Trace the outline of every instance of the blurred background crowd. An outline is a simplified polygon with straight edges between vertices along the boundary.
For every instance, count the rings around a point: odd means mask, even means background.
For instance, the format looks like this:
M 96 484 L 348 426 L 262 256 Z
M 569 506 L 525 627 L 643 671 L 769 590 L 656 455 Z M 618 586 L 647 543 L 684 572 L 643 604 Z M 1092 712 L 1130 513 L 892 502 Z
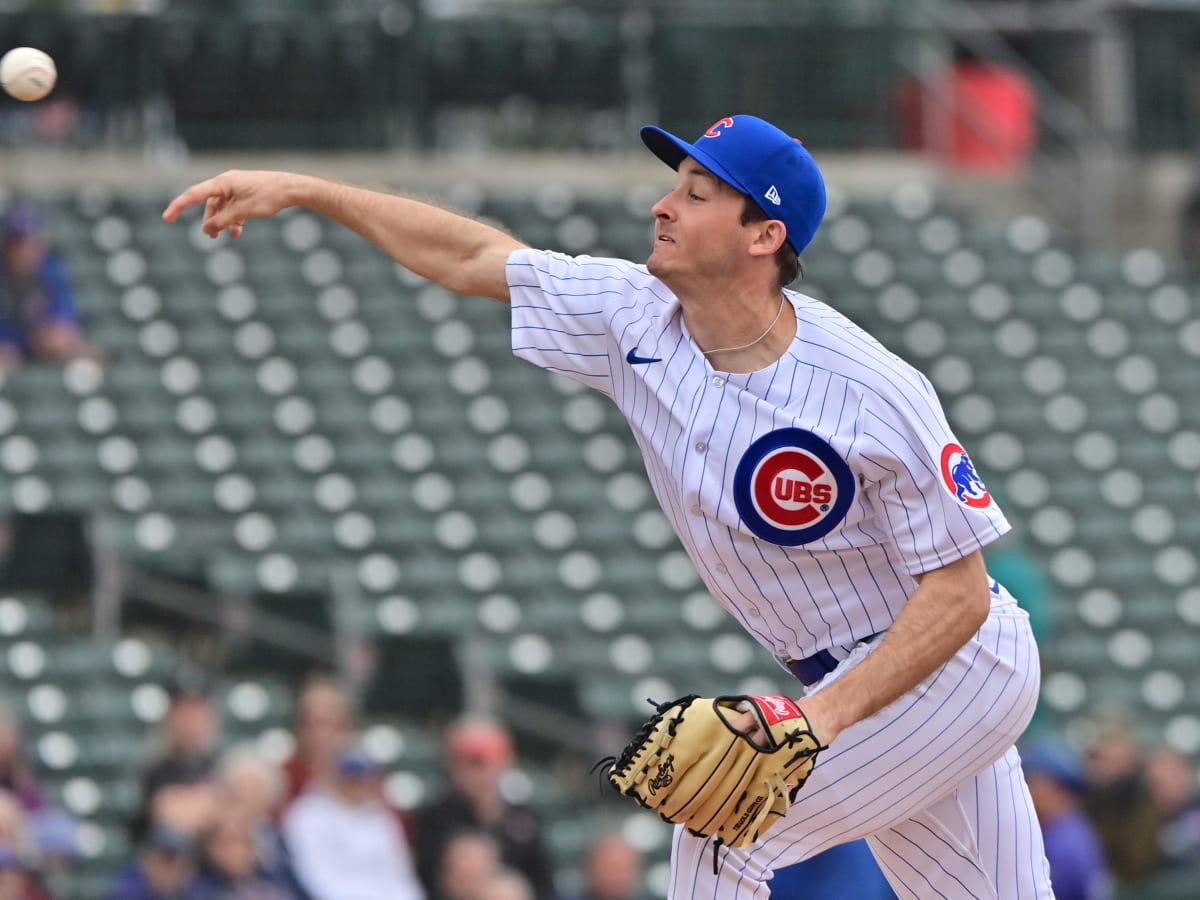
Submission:
M 445 729 L 445 790 L 417 808 L 402 809 L 389 802 L 383 789 L 384 768 L 362 747 L 354 705 L 338 681 L 324 673 L 307 678 L 296 693 L 290 755 L 277 761 L 250 745 L 226 741 L 209 679 L 191 670 L 164 685 L 168 702 L 160 725 L 145 735 L 145 755 L 129 763 L 138 776 L 137 799 L 127 826 L 130 851 L 101 892 L 113 900 L 305 900 L 393 897 L 403 900 L 543 900 L 569 896 L 560 892 L 538 815 L 503 791 L 503 775 L 519 763 L 512 735 L 497 719 L 466 715 Z M 4 791 L 0 798 L 0 896 L 17 900 L 53 897 L 79 857 L 78 821 L 43 791 L 35 766 L 23 751 L 19 724 L 6 709 L 0 739 Z M 597 832 L 580 864 L 579 900 L 630 900 L 643 896 L 641 853 L 619 831 Z
M 637 147 L 637 125 L 653 121 L 686 136 L 733 111 L 760 114 L 803 138 L 827 173 L 831 207 L 795 287 L 843 310 L 928 374 L 1015 532 L 987 552 L 989 568 L 1028 608 L 1043 650 L 1043 700 L 1022 747 L 1059 900 L 1194 898 L 1200 872 L 1200 516 L 1200 176 L 1200 3 L 1123 0 L 221 0 L 8 0 L 0 3 L 0 47 L 36 45 L 56 57 L 60 85 L 41 103 L 0 102 L 0 660 L 0 900 L 360 900 L 647 900 L 667 894 L 668 827 L 613 795 L 589 768 L 622 745 L 656 700 L 683 693 L 794 692 L 798 689 L 705 593 L 655 504 L 623 422 L 599 399 L 510 359 L 505 310 L 446 292 L 398 269 L 352 234 L 295 210 L 220 242 L 158 218 L 174 189 L 229 165 L 279 165 L 431 194 L 553 250 L 644 259 L 664 172 Z M 776 876 L 776 897 L 890 897 L 864 846 L 853 845 Z

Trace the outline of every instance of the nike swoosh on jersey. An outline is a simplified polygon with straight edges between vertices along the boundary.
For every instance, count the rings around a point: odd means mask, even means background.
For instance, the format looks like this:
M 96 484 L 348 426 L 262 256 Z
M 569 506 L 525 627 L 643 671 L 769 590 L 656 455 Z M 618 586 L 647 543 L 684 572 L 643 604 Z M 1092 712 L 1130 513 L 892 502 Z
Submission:
M 637 354 L 637 346 L 627 351 L 626 358 L 627 362 L 632 365 L 639 365 L 657 362 L 661 362 L 661 358 L 641 356 Z

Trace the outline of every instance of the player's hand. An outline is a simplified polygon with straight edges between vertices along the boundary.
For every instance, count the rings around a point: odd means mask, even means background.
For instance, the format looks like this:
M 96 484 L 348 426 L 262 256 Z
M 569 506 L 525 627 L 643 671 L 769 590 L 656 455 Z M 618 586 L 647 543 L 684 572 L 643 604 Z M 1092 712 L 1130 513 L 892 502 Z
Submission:
M 746 711 L 730 719 L 729 723 L 731 728 L 742 734 L 754 745 L 763 749 L 769 749 L 771 745 L 770 737 L 762 727 L 758 718 L 752 712 Z M 833 736 L 826 738 L 826 734 L 828 730 L 823 722 L 817 721 L 814 725 L 814 716 L 808 711 L 813 702 L 813 698 L 804 698 L 796 703 L 802 703 L 806 718 L 814 735 L 819 739 L 823 746 L 828 746 Z
M 241 236 L 246 222 L 251 219 L 269 217 L 296 203 L 296 188 L 300 177 L 289 173 L 231 170 L 189 187 L 172 200 L 162 214 L 165 222 L 174 223 L 185 208 L 204 203 L 202 230 L 213 239 L 226 229 L 234 239 Z

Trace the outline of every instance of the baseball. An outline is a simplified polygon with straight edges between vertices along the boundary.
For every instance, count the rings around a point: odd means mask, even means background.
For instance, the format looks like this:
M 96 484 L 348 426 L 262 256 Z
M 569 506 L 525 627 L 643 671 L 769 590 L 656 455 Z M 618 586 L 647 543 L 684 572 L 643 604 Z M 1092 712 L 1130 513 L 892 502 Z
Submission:
M 43 51 L 30 47 L 18 47 L 8 51 L 0 61 L 0 84 L 10 96 L 23 101 L 35 101 L 43 98 L 53 89 L 57 76 L 56 67 L 52 58 Z

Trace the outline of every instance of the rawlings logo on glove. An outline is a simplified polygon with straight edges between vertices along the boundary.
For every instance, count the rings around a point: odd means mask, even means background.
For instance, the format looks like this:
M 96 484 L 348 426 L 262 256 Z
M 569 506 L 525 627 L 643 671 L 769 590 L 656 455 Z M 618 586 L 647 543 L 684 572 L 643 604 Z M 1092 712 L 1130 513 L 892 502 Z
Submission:
M 654 795 L 658 789 L 669 787 L 672 783 L 673 779 L 672 775 L 674 767 L 674 756 L 670 754 L 659 766 L 658 771 L 654 777 L 649 780 L 648 785 L 649 794 Z
M 690 695 L 656 706 L 656 711 L 608 770 L 609 781 L 616 789 L 670 822 L 685 826 L 690 832 L 736 848 L 746 848 L 767 831 L 786 812 L 814 766 L 821 747 L 799 706 L 785 696 L 734 696 L 707 698 Z M 750 731 L 738 730 L 730 719 L 747 712 L 752 714 L 758 727 Z

